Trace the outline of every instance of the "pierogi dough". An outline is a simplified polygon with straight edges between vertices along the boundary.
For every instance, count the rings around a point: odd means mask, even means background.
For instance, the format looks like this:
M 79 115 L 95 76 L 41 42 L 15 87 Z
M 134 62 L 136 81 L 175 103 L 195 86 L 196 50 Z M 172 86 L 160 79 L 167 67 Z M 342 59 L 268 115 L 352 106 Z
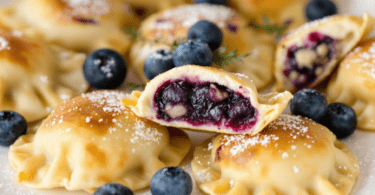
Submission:
M 5 25 L 11 29 L 21 31 L 26 35 L 45 40 L 46 42 L 56 44 L 73 50 L 87 53 L 100 48 L 108 48 L 113 49 L 122 54 L 126 54 L 131 43 L 131 36 L 125 33 L 124 28 L 133 27 L 138 27 L 140 20 L 132 10 L 130 6 L 121 0 L 98 0 L 92 1 L 78 0 L 21 0 L 0 9 L 0 21 Z
M 25 36 L 19 31 L 6 30 L 1 28 L 0 31 L 0 110 L 11 110 L 19 113 L 24 116 L 27 122 L 37 121 L 45 117 L 57 106 L 65 101 L 74 97 L 88 90 L 89 86 L 83 75 L 82 68 L 83 63 L 86 57 L 85 53 L 79 53 L 53 45 L 49 45 L 40 40 L 29 38 Z
M 149 186 L 151 178 L 156 171 L 167 166 L 178 166 L 191 147 L 191 142 L 186 134 L 178 129 L 168 129 L 155 123 L 136 116 L 131 111 L 120 104 L 120 99 L 128 95 L 119 91 L 96 91 L 84 94 L 66 102 L 58 107 L 54 111 L 41 125 L 35 134 L 27 134 L 21 137 L 10 147 L 9 156 L 10 165 L 16 170 L 16 178 L 18 182 L 29 187 L 47 189 L 59 187 L 64 187 L 68 190 L 84 190 L 92 192 L 97 188 L 107 183 L 120 183 L 135 191 Z
M 356 113 L 358 120 L 357 129 L 375 131 L 375 56 L 375 38 L 364 41 L 348 55 L 344 59 L 340 64 L 336 73 L 329 82 L 326 93 L 328 102 L 342 102 L 352 107 Z
M 359 165 L 356 158 L 346 146 L 335 137 L 328 129 L 321 125 L 303 117 L 284 114 L 271 123 L 262 131 L 255 135 L 230 135 L 220 134 L 204 142 L 195 149 L 194 158 L 191 164 L 193 175 L 198 187 L 204 192 L 211 195 L 263 195 L 267 194 L 300 195 L 345 195 L 349 194 L 359 173 Z

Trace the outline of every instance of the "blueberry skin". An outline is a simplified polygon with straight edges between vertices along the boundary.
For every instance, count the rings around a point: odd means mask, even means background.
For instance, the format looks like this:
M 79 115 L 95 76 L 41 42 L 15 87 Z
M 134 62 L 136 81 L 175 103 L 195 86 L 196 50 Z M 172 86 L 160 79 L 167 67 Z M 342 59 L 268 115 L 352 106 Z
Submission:
M 205 66 L 212 66 L 213 56 L 212 52 L 208 45 L 208 44 L 199 41 L 189 40 L 188 41 L 178 46 L 175 51 L 172 57 L 175 66 L 178 67 L 189 64 Z
M 213 51 L 220 47 L 220 46 L 222 42 L 223 36 L 222 32 L 218 26 L 211 22 L 207 20 L 200 20 L 192 26 L 190 28 L 188 32 L 188 39 L 193 40 L 199 40 L 202 42 L 207 43 L 212 51 Z
M 18 113 L 11 111 L 1 111 L 0 114 L 0 145 L 3 146 L 9 146 L 13 144 L 17 139 L 17 138 L 26 133 L 27 129 L 27 123 L 24 117 Z
M 316 20 L 319 19 L 332 15 L 337 14 L 337 8 L 336 6 L 332 1 L 328 0 L 312 0 L 307 4 L 305 8 L 305 12 L 306 18 L 310 21 Z
M 191 91 L 192 91 L 190 86 L 186 83 L 188 82 L 181 81 L 179 82 L 173 83 L 164 89 L 162 93 L 162 102 L 166 104 L 171 103 L 169 102 L 176 104 L 182 103 L 183 104 L 188 102 Z
M 294 94 L 294 98 L 291 101 L 290 107 L 291 111 L 294 115 L 301 115 L 301 116 L 309 118 L 317 122 L 318 121 L 326 114 L 328 104 L 326 99 L 323 94 L 313 89 L 303 89 L 298 91 Z
M 221 5 L 225 5 L 227 1 L 228 0 L 195 0 L 193 1 L 197 4 L 202 3 L 212 4 Z
M 154 174 L 151 180 L 150 187 L 151 193 L 154 195 L 190 195 L 192 191 L 192 182 L 191 178 L 188 173 L 177 167 L 167 167 L 159 170 Z
M 150 54 L 146 59 L 144 65 L 144 73 L 146 77 L 150 80 L 154 78 L 156 76 L 173 68 L 174 68 L 174 65 L 172 57 L 173 53 L 171 51 L 165 50 L 159 50 L 155 52 Z
M 339 139 L 347 138 L 349 136 L 354 133 L 355 130 L 357 126 L 357 117 L 353 109 L 349 106 L 343 103 L 335 102 L 337 103 L 332 103 L 328 105 L 328 107 L 326 115 L 324 116 L 320 122 L 322 124 L 332 131 L 336 136 Z
M 93 52 L 88 55 L 85 61 L 83 66 L 83 70 L 84 76 L 91 86 L 100 89 L 112 89 L 116 88 L 121 85 L 125 78 L 127 73 L 127 69 L 126 62 L 120 54 L 113 50 L 109 49 L 101 49 Z
M 120 184 L 114 183 L 108 183 L 104 185 L 103 185 L 96 190 L 93 195 L 134 195 L 132 191 L 126 187 Z

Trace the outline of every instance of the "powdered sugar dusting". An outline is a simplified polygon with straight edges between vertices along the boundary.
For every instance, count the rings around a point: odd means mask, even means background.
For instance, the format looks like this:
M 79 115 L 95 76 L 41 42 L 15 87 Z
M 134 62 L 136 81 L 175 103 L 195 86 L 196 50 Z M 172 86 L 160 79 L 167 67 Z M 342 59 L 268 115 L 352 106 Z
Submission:
M 227 6 L 216 5 L 200 4 L 198 5 L 194 4 L 196 5 L 191 5 L 181 6 L 175 9 L 174 9 L 164 12 L 163 17 L 166 19 L 171 19 L 181 21 L 184 27 L 190 27 L 202 18 L 217 23 L 221 27 L 223 27 L 225 22 L 236 13 L 234 11 L 229 8 L 225 7 Z M 158 28 L 158 24 L 154 27 Z
M 269 98 L 268 97 L 268 102 L 271 103 L 281 98 L 286 94 L 284 93 L 279 93 L 275 95 Z
M 211 150 L 213 147 L 212 143 L 210 142 L 208 145 L 207 150 Z
M 246 135 L 240 134 L 236 135 L 224 135 L 222 141 L 222 146 L 226 147 L 224 146 L 232 145 L 230 152 L 233 156 L 244 151 L 246 148 L 257 145 L 266 146 L 271 143 L 271 140 L 278 140 L 278 137 L 274 135 L 262 135 L 258 134 L 254 136 L 250 137 L 246 137 Z
M 207 169 L 203 169 L 197 172 L 196 175 L 195 180 L 197 180 L 197 182 L 202 183 L 208 182 L 211 181 L 211 177 L 212 177 L 209 171 L 208 172 L 209 168 L 205 168 Z
M 23 35 L 23 33 L 22 32 L 17 30 L 13 30 L 12 33 L 13 36 L 18 37 L 22 37 Z
M 104 91 L 99 91 L 83 94 L 81 96 L 71 100 L 61 105 L 54 110 L 51 117 L 50 122 L 46 123 L 46 127 L 53 126 L 64 122 L 63 115 L 69 113 L 78 112 L 77 115 L 80 113 L 85 113 L 84 123 L 91 124 L 94 122 L 100 123 L 105 122 L 110 122 L 115 124 L 120 127 L 122 126 L 121 122 L 113 118 L 128 111 L 127 109 L 121 105 L 121 99 L 128 97 L 128 94 L 117 91 Z M 67 105 L 76 104 L 76 101 L 83 98 L 84 100 L 81 101 L 88 101 L 90 102 L 89 106 L 83 107 L 79 105 L 75 106 L 67 107 Z M 98 110 L 112 117 L 111 119 L 107 119 L 103 122 L 103 118 L 97 118 L 98 113 L 93 110 Z M 75 117 L 68 119 L 71 120 L 75 120 L 80 118 L 78 115 L 76 119 Z M 114 131 L 112 126 L 109 131 L 111 133 Z
M 283 114 L 269 125 L 270 126 L 276 128 L 278 128 L 278 126 L 282 126 L 282 129 L 285 130 L 291 131 L 293 134 L 300 135 L 304 135 L 307 133 L 308 129 L 307 122 L 306 122 L 299 117 L 291 115 Z M 291 136 L 294 137 L 295 135 Z
M 79 17 L 86 16 L 90 16 L 99 17 L 107 14 L 111 12 L 110 5 L 108 1 L 109 0 L 62 0 L 67 6 L 65 9 L 65 11 L 68 16 Z
M 82 97 L 86 98 L 90 101 L 95 105 L 101 106 L 104 112 L 108 112 L 113 114 L 118 115 L 124 112 L 125 108 L 122 106 L 120 102 L 122 98 L 126 98 L 130 95 L 122 93 L 115 91 L 101 91 L 96 93 L 92 93 L 82 94 Z
M 97 59 L 93 62 L 96 66 L 100 66 L 100 72 L 101 70 L 105 74 L 107 78 L 111 78 L 113 75 L 112 70 L 114 70 L 115 65 L 115 61 L 114 59 L 110 59 L 105 62 L 107 63 L 102 63 L 102 60 L 101 59 Z M 106 65 L 103 65 L 104 64 Z
M 358 69 L 359 72 L 365 73 L 374 79 L 375 79 L 375 64 L 373 63 L 363 63 L 361 68 Z
M 300 170 L 297 166 L 293 166 L 294 173 L 299 173 L 300 171 Z
M 148 127 L 146 128 L 144 121 L 138 120 L 137 120 L 134 126 L 135 132 L 132 134 L 132 138 L 129 140 L 133 143 L 137 143 L 140 140 L 156 142 L 159 143 L 159 141 L 163 135 L 155 128 Z M 151 144 L 149 143 L 151 142 L 147 142 L 147 145 Z
M 48 76 L 44 75 L 43 75 L 39 77 L 40 81 L 43 83 L 49 83 L 49 79 Z
M 235 75 L 241 78 L 248 79 L 250 78 L 246 75 L 241 73 L 234 73 Z
M 352 192 L 350 194 L 361 195 L 372 195 L 374 194 L 375 170 L 375 159 L 374 155 L 368 155 L 370 154 L 374 154 L 375 150 L 374 140 L 374 136 L 373 132 L 361 131 L 355 131 L 353 135 L 346 139 L 342 140 L 342 141 L 352 152 L 358 160 L 358 164 L 356 163 L 352 164 L 352 165 L 344 163 L 338 166 L 338 170 L 343 174 L 347 175 L 347 177 L 354 177 L 351 175 L 359 170 L 359 174 Z
M 301 142 L 300 139 L 304 137 L 303 147 L 307 149 L 312 149 L 315 142 L 314 136 L 308 134 L 309 132 L 309 128 L 307 119 L 297 116 L 286 114 L 282 114 L 276 120 L 272 122 L 267 126 L 266 131 L 263 131 L 255 135 L 246 135 L 242 134 L 234 135 L 223 135 L 220 139 L 221 144 L 219 144 L 222 148 L 231 147 L 226 150 L 229 150 L 232 156 L 239 155 L 246 150 L 251 147 L 257 146 L 266 147 L 271 146 L 279 149 L 280 139 L 283 139 L 282 145 L 287 144 L 283 142 L 287 142 L 291 146 L 286 148 L 286 150 L 291 151 L 295 150 L 298 147 L 293 143 L 297 142 Z M 286 151 L 279 150 L 280 156 L 283 159 L 291 157 L 296 157 Z M 279 131 L 287 131 L 281 133 Z M 274 130 L 276 133 L 272 133 Z M 278 137 L 280 136 L 284 138 Z
M 0 37 L 0 51 L 5 50 L 10 50 L 9 42 L 3 37 Z
M 169 53 L 165 55 L 162 54 L 158 52 L 154 52 L 150 54 L 150 57 L 153 59 L 159 59 L 165 61 L 172 59 L 172 54 L 169 54 Z
M 200 20 L 206 20 L 210 21 L 214 23 L 220 28 L 226 28 L 229 23 L 234 21 L 234 18 L 239 17 L 239 15 L 235 13 L 235 11 L 225 6 L 219 5 L 197 4 L 193 4 L 191 5 L 185 5 L 166 11 L 157 17 L 155 19 L 149 26 L 150 30 L 157 37 L 161 37 L 165 40 L 172 41 L 176 38 L 175 36 L 176 30 L 183 29 L 188 29 L 193 25 Z M 231 25 L 236 26 L 230 23 Z
M 0 163 L 1 167 L 0 174 L 1 174 L 0 179 L 0 190 L 1 194 L 6 195 L 4 194 L 11 195 L 31 195 L 40 194 L 40 192 L 36 192 L 35 190 L 30 190 L 30 188 L 25 187 L 15 182 L 16 178 L 15 177 L 16 173 L 12 168 L 9 163 L 8 156 L 7 154 L 9 149 L 4 147 L 0 147 Z
M 352 64 L 354 64 L 358 65 L 357 71 L 361 73 L 365 73 L 373 79 L 375 79 L 375 42 L 373 42 L 369 48 L 368 47 L 367 51 L 362 51 L 365 49 L 364 48 L 360 46 L 354 49 L 343 62 L 343 64 L 347 65 L 344 67 L 348 69 L 350 68 Z M 357 57 L 353 57 L 354 54 L 358 54 Z
M 120 91 L 112 91 L 102 90 L 84 94 L 79 97 L 70 100 L 56 109 L 52 116 L 46 124 L 46 127 L 51 127 L 64 122 L 84 124 L 95 129 L 94 131 L 98 132 L 102 135 L 108 135 L 108 137 L 100 138 L 104 141 L 111 141 L 111 139 L 118 139 L 118 133 L 127 133 L 125 141 L 128 142 L 146 147 L 154 143 L 159 144 L 164 135 L 160 130 L 158 125 L 153 126 L 148 124 L 146 120 L 139 118 L 134 115 L 126 108 L 121 105 L 121 99 L 129 97 L 129 95 Z M 74 131 L 74 127 L 68 131 L 64 128 L 59 131 L 58 135 L 60 135 Z M 84 120 L 79 122 L 78 120 Z

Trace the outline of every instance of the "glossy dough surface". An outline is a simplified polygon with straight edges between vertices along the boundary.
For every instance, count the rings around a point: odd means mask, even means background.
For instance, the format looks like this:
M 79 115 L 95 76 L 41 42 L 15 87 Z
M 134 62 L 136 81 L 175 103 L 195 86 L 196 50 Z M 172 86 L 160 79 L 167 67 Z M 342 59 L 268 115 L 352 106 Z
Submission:
M 166 166 L 177 166 L 188 152 L 191 146 L 191 142 L 185 133 L 177 129 L 168 129 L 148 120 L 137 117 L 131 111 L 120 104 L 120 99 L 129 95 L 119 91 L 95 91 L 78 97 L 68 101 L 56 108 L 52 114 L 43 122 L 35 134 L 29 133 L 21 137 L 10 147 L 9 156 L 10 163 L 17 173 L 16 177 L 17 182 L 33 188 L 47 188 L 64 187 L 68 190 L 84 190 L 92 192 L 103 184 L 113 182 L 123 184 L 132 190 L 136 190 L 148 187 L 152 176 L 156 171 Z
M 18 112 L 23 115 L 28 122 L 39 120 L 47 116 L 50 112 L 54 108 L 65 101 L 74 97 L 86 91 L 89 86 L 83 76 L 82 67 L 86 55 L 82 53 L 78 53 L 52 45 L 48 45 L 40 41 L 23 36 L 21 32 L 17 31 L 11 31 L 0 29 L 0 110 L 12 110 Z
M 276 82 L 273 89 L 277 91 L 290 90 L 288 91 L 294 92 L 302 88 L 314 87 L 330 75 L 340 60 L 349 52 L 364 38 L 373 30 L 375 19 L 368 14 L 364 14 L 362 18 L 355 16 L 337 15 L 325 18 L 315 21 L 306 24 L 288 35 L 278 44 L 276 52 L 275 69 L 275 74 Z M 308 71 L 307 76 L 302 74 L 298 75 L 292 75 L 293 70 L 289 73 L 285 73 L 285 71 L 290 71 L 286 68 L 287 58 L 289 55 L 288 50 L 294 47 L 296 48 L 303 47 L 309 51 L 306 52 L 298 56 L 294 56 L 298 63 L 298 57 L 304 64 L 300 64 L 297 71 Z M 320 42 L 319 37 L 323 37 L 322 40 L 329 39 L 331 43 L 323 50 L 319 50 L 314 41 Z M 296 85 L 292 82 L 297 82 L 300 80 L 308 80 L 312 80 L 308 82 L 302 82 L 302 85 Z M 315 67 L 316 60 L 320 61 L 322 65 Z M 311 48 L 314 48 L 315 52 L 311 54 Z M 310 68 L 311 64 L 309 63 L 314 63 L 314 68 Z M 324 53 L 324 55 L 320 56 L 320 52 Z M 325 55 L 328 55 L 328 59 L 325 59 Z M 307 69 L 302 68 L 306 65 Z M 311 56 L 318 55 L 315 57 Z
M 149 54 L 160 49 L 164 49 L 171 50 L 173 42 L 176 40 L 186 39 L 189 28 L 200 20 L 208 20 L 216 24 L 221 30 L 223 34 L 223 41 L 221 46 L 228 46 L 227 52 L 237 50 L 238 56 L 247 53 L 251 55 L 243 59 L 243 63 L 235 61 L 234 63 L 226 65 L 219 68 L 232 72 L 245 74 L 252 79 L 258 89 L 266 87 L 272 81 L 273 77 L 272 73 L 273 69 L 273 54 L 275 50 L 275 45 L 272 36 L 266 33 L 249 28 L 247 21 L 233 10 L 225 6 L 201 4 L 195 4 L 193 5 L 186 5 L 155 14 L 143 21 L 139 29 L 140 35 L 132 47 L 130 53 L 130 64 L 144 82 L 148 81 L 144 74 L 144 62 Z M 218 67 L 216 64 L 214 67 Z
M 258 94 L 254 82 L 246 76 L 241 74 L 236 74 L 214 68 L 191 65 L 186 65 L 181 67 L 175 68 L 157 76 L 147 84 L 144 92 L 134 91 L 129 98 L 123 98 L 122 104 L 131 108 L 133 112 L 137 115 L 167 126 L 197 130 L 235 134 L 237 133 L 255 134 L 262 130 L 266 125 L 278 117 L 287 105 L 292 96 L 289 92 L 262 94 Z M 238 128 L 233 126 L 227 126 L 228 119 L 221 118 L 221 120 L 211 123 L 214 119 L 209 119 L 202 123 L 197 124 L 189 122 L 202 116 L 195 117 L 185 120 L 184 117 L 188 116 L 190 112 L 194 112 L 196 109 L 183 104 L 182 111 L 187 113 L 185 114 L 177 113 L 177 117 L 171 116 L 172 119 L 165 120 L 157 115 L 161 112 L 168 112 L 168 105 L 166 105 L 165 110 L 158 110 L 156 96 L 162 90 L 165 83 L 179 82 L 180 81 L 189 82 L 197 85 L 204 84 L 209 87 L 210 93 L 213 92 L 215 96 L 207 98 L 203 92 L 199 90 L 185 90 L 188 97 L 196 97 L 199 106 L 206 103 L 198 100 L 215 99 L 211 101 L 222 102 L 228 101 L 226 103 L 233 105 L 234 109 L 241 113 L 246 106 L 246 110 L 254 109 L 254 120 L 250 120 L 252 126 L 246 126 L 247 124 Z M 209 115 L 216 110 L 206 111 L 211 108 L 207 103 L 207 110 L 201 109 Z M 241 96 L 240 100 L 230 99 L 234 96 Z M 181 97 L 175 96 L 171 99 L 182 99 Z M 247 104 L 236 104 L 239 102 L 247 102 Z M 244 117 L 240 113 L 238 118 Z M 168 97 L 174 93 L 162 97 Z M 172 102 L 171 106 L 176 106 Z M 193 100 L 187 102 L 193 102 Z
M 357 125 L 358 129 L 375 131 L 375 62 L 374 64 L 375 56 L 375 39 L 370 39 L 363 42 L 356 48 L 341 62 L 335 75 L 330 81 L 327 88 L 327 98 L 329 102 L 342 102 L 347 104 L 353 108 L 357 115 L 358 121 Z
M 57 44 L 77 51 L 89 52 L 101 48 L 113 48 L 124 55 L 131 43 L 131 37 L 124 32 L 124 28 L 127 26 L 137 27 L 139 24 L 139 20 L 133 12 L 130 6 L 123 1 L 119 0 L 76 1 L 72 0 L 21 0 L 7 7 L 3 7 L 0 11 L 0 21 L 9 28 L 20 31 L 29 36 L 37 37 L 45 40 L 49 43 Z
M 228 195 L 272 195 L 280 194 L 287 195 L 316 195 L 320 194 L 331 195 L 345 195 L 349 194 L 359 173 L 359 165 L 355 157 L 347 147 L 341 142 L 325 127 L 308 119 L 297 116 L 283 114 L 257 135 L 229 135 L 221 134 L 204 142 L 195 149 L 192 165 L 192 172 L 198 187 L 205 193 L 213 195 L 223 194 Z

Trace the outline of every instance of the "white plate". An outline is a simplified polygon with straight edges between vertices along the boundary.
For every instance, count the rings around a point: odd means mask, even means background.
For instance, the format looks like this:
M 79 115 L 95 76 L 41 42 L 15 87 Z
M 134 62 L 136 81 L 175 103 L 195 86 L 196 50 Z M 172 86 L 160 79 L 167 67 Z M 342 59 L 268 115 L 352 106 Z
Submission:
M 347 139 L 343 141 L 351 150 L 358 159 L 360 166 L 360 173 L 352 192 L 351 195 L 375 195 L 375 133 L 356 130 L 354 134 Z M 8 148 L 0 147 L 0 194 L 3 195 L 75 195 L 84 195 L 89 194 L 83 191 L 70 192 L 63 189 L 45 190 L 36 190 L 25 187 L 15 182 L 15 173 L 9 164 L 8 159 Z M 366 12 L 370 13 L 375 13 L 375 6 L 373 6 L 374 1 L 366 0 L 344 0 L 339 2 L 340 13 L 361 15 Z M 213 135 L 209 133 L 200 133 L 188 131 L 188 133 L 194 144 L 197 144 L 209 137 Z M 182 164 L 182 168 L 191 173 L 189 162 Z M 146 190 L 145 191 L 136 193 L 138 195 L 151 195 L 150 191 Z M 192 195 L 198 195 L 199 193 L 195 185 L 194 187 Z M 0 0 L 0 5 L 11 1 L 9 0 Z

